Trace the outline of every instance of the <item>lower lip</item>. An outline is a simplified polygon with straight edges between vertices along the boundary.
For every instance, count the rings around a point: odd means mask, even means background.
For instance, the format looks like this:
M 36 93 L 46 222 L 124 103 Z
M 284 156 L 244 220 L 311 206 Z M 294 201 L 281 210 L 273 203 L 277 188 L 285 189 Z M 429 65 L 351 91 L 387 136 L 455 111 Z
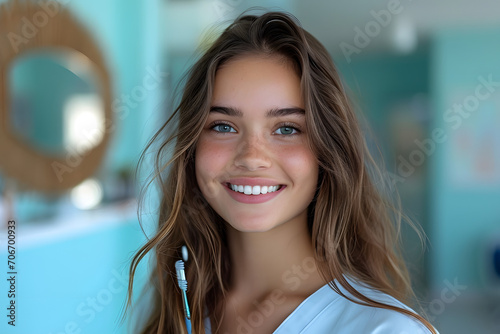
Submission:
M 275 197 L 282 191 L 287 187 L 283 185 L 282 185 L 280 189 L 274 192 L 265 194 L 255 195 L 245 195 L 244 193 L 236 192 L 231 189 L 225 184 L 224 186 L 229 193 L 232 198 L 237 201 L 242 203 L 249 204 L 257 204 L 266 202 L 274 198 Z

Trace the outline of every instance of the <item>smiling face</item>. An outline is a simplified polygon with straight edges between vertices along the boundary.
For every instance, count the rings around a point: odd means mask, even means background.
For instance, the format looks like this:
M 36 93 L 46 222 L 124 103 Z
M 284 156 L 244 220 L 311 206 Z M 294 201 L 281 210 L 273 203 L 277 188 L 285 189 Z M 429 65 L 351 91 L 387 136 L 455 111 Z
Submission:
M 237 230 L 248 232 L 266 231 L 286 223 L 307 224 L 307 208 L 314 196 L 318 178 L 318 162 L 308 145 L 303 100 L 300 87 L 300 79 L 290 64 L 280 58 L 249 55 L 232 60 L 220 67 L 217 71 L 209 115 L 197 144 L 195 160 L 197 182 L 205 198 L 215 211 L 229 224 Z

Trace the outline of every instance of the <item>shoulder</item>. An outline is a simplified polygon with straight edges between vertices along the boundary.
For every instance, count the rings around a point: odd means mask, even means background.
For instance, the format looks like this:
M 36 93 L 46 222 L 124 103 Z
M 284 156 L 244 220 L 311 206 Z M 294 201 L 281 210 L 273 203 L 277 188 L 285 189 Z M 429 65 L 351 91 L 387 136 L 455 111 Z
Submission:
M 275 333 L 299 333 L 303 334 L 322 333 L 334 333 L 338 334 L 357 333 L 388 334 L 429 334 L 430 332 L 425 326 L 416 319 L 408 315 L 396 311 L 363 305 L 359 304 L 341 296 L 327 284 L 313 294 L 290 315 Z M 348 281 L 357 291 L 374 300 L 415 312 L 407 306 L 391 296 L 350 280 Z M 347 292 L 344 288 L 337 284 L 341 292 L 348 297 L 355 299 L 352 295 Z
M 416 319 L 408 315 L 396 311 L 357 304 L 342 297 L 342 316 L 337 323 L 331 325 L 340 330 L 341 333 L 365 333 L 404 334 L 429 334 L 430 332 L 425 326 Z M 338 311 L 333 309 L 325 312 L 322 317 L 327 321 L 330 317 L 329 313 Z
M 335 333 L 373 333 L 396 334 L 429 334 L 430 332 L 421 322 L 411 316 L 397 311 L 358 304 L 344 297 L 340 297 L 335 300 L 335 302 L 329 303 L 328 307 L 323 310 L 321 317 L 325 322 L 332 318 L 336 318 L 336 323 L 331 325 L 336 329 Z M 404 309 L 416 314 L 417 313 L 400 301 L 389 295 L 349 279 L 349 283 L 358 291 L 367 297 L 376 301 Z M 355 300 L 357 299 L 338 284 L 342 293 Z M 330 287 L 327 294 L 338 294 Z M 333 315 L 340 313 L 340 316 Z

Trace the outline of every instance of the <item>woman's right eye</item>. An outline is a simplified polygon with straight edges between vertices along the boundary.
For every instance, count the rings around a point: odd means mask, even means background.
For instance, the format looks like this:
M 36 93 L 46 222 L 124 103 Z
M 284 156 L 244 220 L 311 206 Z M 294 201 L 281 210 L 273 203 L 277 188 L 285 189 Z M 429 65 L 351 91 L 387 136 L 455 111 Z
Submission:
M 210 128 L 217 132 L 224 133 L 236 132 L 236 131 L 233 127 L 229 125 L 224 123 L 219 123 L 221 124 L 215 124 Z

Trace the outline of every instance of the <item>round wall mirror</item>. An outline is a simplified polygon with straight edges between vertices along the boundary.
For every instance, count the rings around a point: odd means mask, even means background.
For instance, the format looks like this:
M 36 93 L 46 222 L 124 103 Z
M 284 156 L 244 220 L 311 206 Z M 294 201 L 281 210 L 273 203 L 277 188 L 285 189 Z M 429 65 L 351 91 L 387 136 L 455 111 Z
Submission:
M 36 51 L 25 54 L 18 58 L 11 64 L 7 82 L 10 98 L 10 104 L 8 108 L 10 123 L 6 125 L 11 129 L 13 135 L 40 152 L 61 157 L 73 153 L 84 153 L 99 144 L 103 139 L 104 110 L 102 98 L 99 94 L 99 82 L 91 61 L 79 52 L 66 49 L 58 50 Z
M 13 179 L 23 188 L 51 192 L 61 191 L 75 186 L 93 174 L 101 164 L 113 129 L 113 120 L 111 108 L 111 87 L 109 74 L 102 54 L 91 36 L 63 5 L 55 2 L 49 13 L 35 2 L 12 0 L 0 5 L 0 157 L 0 171 L 5 177 Z

